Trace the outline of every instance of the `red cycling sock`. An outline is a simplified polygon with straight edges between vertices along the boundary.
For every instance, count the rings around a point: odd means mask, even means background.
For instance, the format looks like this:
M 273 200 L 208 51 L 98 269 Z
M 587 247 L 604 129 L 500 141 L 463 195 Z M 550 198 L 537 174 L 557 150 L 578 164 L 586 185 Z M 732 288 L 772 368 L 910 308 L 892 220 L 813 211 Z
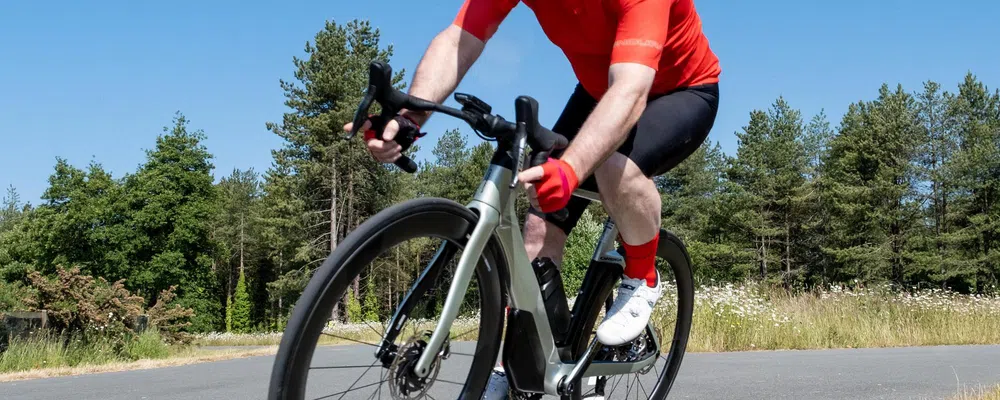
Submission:
M 625 260 L 626 266 L 624 270 L 624 275 L 630 278 L 645 278 L 649 287 L 655 287 L 657 284 L 657 275 L 655 267 L 655 257 L 657 249 L 659 231 L 653 238 L 653 239 L 644 244 L 638 245 L 631 245 L 622 240 L 622 242 L 625 252 Z

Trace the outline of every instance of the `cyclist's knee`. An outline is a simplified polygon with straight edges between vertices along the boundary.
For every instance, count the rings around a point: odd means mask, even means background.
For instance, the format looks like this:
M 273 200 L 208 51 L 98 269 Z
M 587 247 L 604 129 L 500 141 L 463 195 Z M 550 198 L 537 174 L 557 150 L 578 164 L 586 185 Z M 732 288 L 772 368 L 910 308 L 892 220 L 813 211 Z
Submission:
M 609 206 L 613 207 L 636 201 L 648 197 L 650 188 L 655 191 L 655 187 L 650 180 L 642 171 L 636 163 L 620 153 L 613 153 L 608 160 L 595 170 L 595 176 L 601 189 L 602 202 Z
M 534 214 L 529 213 L 526 219 L 524 229 L 524 238 L 526 250 L 529 260 L 532 260 L 538 257 L 549 257 L 558 264 L 560 263 L 567 236 L 563 230 L 540 217 Z

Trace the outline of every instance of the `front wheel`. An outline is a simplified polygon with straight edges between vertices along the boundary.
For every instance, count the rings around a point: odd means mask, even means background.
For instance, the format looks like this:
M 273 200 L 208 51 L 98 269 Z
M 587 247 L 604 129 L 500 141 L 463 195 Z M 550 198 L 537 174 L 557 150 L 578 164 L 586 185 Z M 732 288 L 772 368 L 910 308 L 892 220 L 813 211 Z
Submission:
M 503 317 L 503 297 L 498 271 L 502 258 L 497 242 L 492 238 L 481 255 L 461 308 L 461 313 L 433 366 L 431 376 L 421 378 L 412 374 L 412 364 L 422 352 L 430 331 L 436 326 L 439 313 L 453 277 L 448 273 L 457 266 L 461 251 L 479 218 L 472 210 L 446 199 L 424 198 L 404 202 L 384 210 L 361 225 L 338 245 L 313 276 L 296 304 L 279 346 L 271 376 L 268 398 L 272 400 L 327 398 L 435 398 L 480 399 L 499 352 Z M 342 317 L 332 315 L 335 307 L 346 296 L 347 322 L 341 322 Z M 468 337 L 477 337 L 476 343 L 467 343 Z M 329 365 L 336 360 L 346 365 Z

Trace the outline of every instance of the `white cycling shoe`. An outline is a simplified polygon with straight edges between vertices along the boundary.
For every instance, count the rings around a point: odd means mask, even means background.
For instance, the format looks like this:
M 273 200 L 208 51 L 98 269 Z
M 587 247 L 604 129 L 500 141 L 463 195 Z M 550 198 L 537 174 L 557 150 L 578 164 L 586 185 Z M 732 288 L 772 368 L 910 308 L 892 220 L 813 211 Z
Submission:
M 662 293 L 662 284 L 660 284 L 660 274 L 657 270 L 657 285 L 653 288 L 649 287 L 645 278 L 633 279 L 623 275 L 617 294 L 613 303 L 605 318 L 598 327 L 596 333 L 598 341 L 607 346 L 618 346 L 629 342 L 637 338 L 645 329 L 649 321 L 654 307 Z

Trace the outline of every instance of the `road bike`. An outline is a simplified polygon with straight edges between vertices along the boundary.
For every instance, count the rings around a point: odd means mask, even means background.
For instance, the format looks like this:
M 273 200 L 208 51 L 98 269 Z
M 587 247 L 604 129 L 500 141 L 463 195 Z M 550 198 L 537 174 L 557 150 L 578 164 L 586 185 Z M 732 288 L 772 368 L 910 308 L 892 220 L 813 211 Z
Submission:
M 515 101 L 515 123 L 491 113 L 492 107 L 473 95 L 454 93 L 461 110 L 417 98 L 392 88 L 392 67 L 377 59 L 369 65 L 369 85 L 355 115 L 353 136 L 368 117 L 373 101 L 381 107 L 381 116 L 390 118 L 402 109 L 436 112 L 463 120 L 483 139 L 496 141 L 496 149 L 481 182 L 467 206 L 444 198 L 417 198 L 388 207 L 361 224 L 336 247 L 311 278 L 296 304 L 282 337 L 270 378 L 269 399 L 339 398 L 382 398 L 384 383 L 392 399 L 439 398 L 428 391 L 438 385 L 446 397 L 482 399 L 488 382 L 501 367 L 513 398 L 536 398 L 547 395 L 570 399 L 610 396 L 620 386 L 629 388 L 624 397 L 665 399 L 677 376 L 690 332 L 694 298 L 691 262 L 684 244 L 677 236 L 661 229 L 657 263 L 665 293 L 658 304 L 673 311 L 658 312 L 638 338 L 621 346 L 600 345 L 593 331 L 599 317 L 609 309 L 624 266 L 624 249 L 616 245 L 618 230 L 612 218 L 606 219 L 591 260 L 570 308 L 558 269 L 528 261 L 514 203 L 519 192 L 516 176 L 523 168 L 543 163 L 551 151 L 567 147 L 566 138 L 539 125 L 537 100 L 521 95 Z M 379 323 L 365 322 L 351 334 L 337 331 L 342 324 L 331 322 L 334 305 L 368 279 L 380 282 L 369 287 L 377 292 L 381 285 L 409 285 L 386 321 Z M 473 347 L 453 334 L 463 311 L 472 325 L 467 333 L 479 338 Z M 401 257 L 397 245 L 414 238 L 424 238 L 417 249 L 432 249 L 416 257 Z M 454 372 L 443 366 L 446 360 L 459 359 L 470 368 L 467 373 Z M 312 361 L 337 358 L 350 362 L 347 366 L 312 366 Z M 411 159 L 404 156 L 394 163 L 410 173 L 417 170 Z M 418 273 L 412 282 L 392 277 L 408 267 Z M 599 192 L 579 189 L 573 195 L 600 202 Z M 315 397 L 305 388 L 308 382 L 340 389 L 321 388 Z M 342 371 L 365 370 L 358 379 L 341 379 Z M 395 138 L 406 149 L 418 136 Z M 419 310 L 440 314 L 426 319 L 413 316 Z M 380 302 L 393 303 L 391 290 L 383 297 L 372 297 Z M 674 325 L 669 341 L 660 336 L 670 323 Z M 434 327 L 403 329 L 410 321 Z M 323 340 L 352 346 L 321 346 Z M 464 298 L 471 293 L 479 299 L 465 304 Z M 389 261 L 372 264 L 384 252 Z M 359 278 L 369 265 L 367 279 Z M 374 127 L 380 139 L 382 127 Z

